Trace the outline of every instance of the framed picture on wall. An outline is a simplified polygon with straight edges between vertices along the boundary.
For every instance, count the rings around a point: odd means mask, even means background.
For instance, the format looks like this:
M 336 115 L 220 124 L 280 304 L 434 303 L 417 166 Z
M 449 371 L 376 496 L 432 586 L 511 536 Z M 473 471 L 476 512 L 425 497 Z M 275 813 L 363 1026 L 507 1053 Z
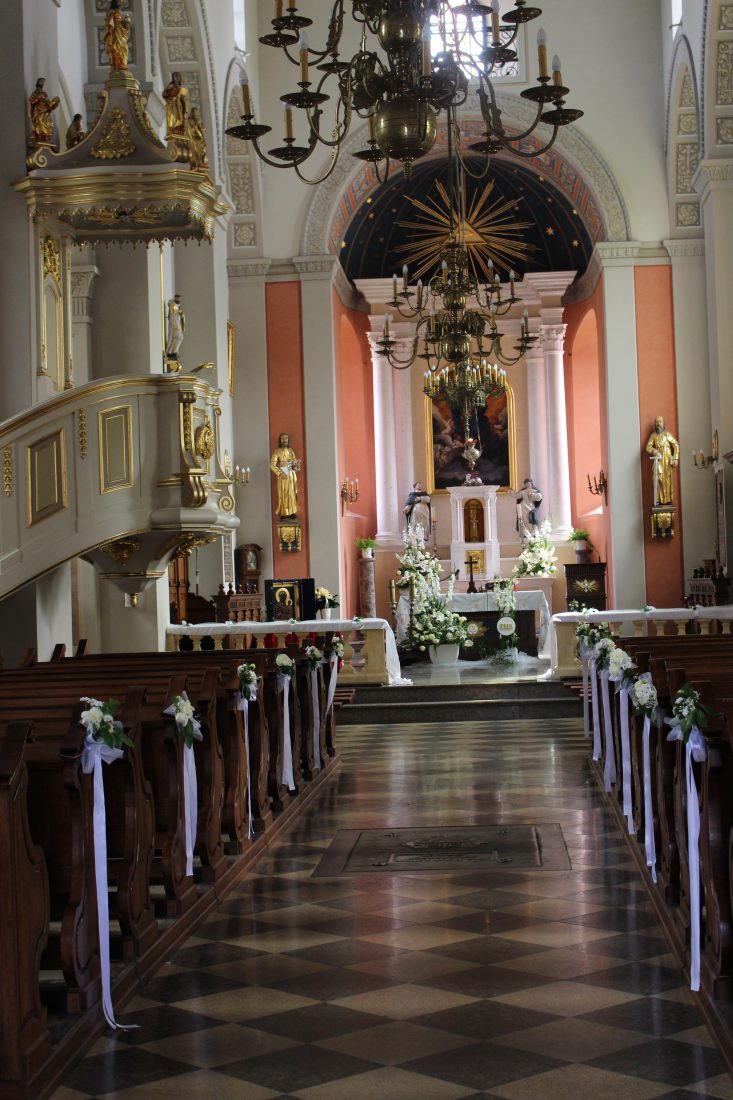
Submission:
M 487 398 L 484 407 L 473 411 L 468 430 L 482 453 L 476 465 L 476 471 L 484 484 L 510 489 L 517 488 L 515 421 L 513 393 L 508 383 L 504 395 Z M 428 487 L 430 493 L 443 492 L 452 487 L 464 485 L 468 467 L 462 456 L 465 444 L 461 410 L 440 397 L 425 397 L 427 461 L 426 462 Z

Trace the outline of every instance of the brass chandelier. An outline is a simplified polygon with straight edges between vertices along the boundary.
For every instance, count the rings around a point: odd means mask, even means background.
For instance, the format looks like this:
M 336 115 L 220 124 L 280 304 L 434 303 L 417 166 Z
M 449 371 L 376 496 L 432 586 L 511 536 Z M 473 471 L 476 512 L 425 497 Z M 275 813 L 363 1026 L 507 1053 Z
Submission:
M 542 29 L 537 37 L 539 74 L 536 83 L 519 94 L 537 105 L 533 123 L 521 133 L 510 133 L 504 126 L 492 82 L 505 65 L 517 62 L 516 40 L 521 26 L 541 16 L 541 10 L 516 0 L 512 9 L 500 16 L 499 1 L 463 0 L 351 0 L 351 16 L 360 27 L 360 48 L 347 60 L 340 56 L 348 0 L 334 0 L 324 46 L 311 49 L 306 31 L 313 21 L 299 13 L 295 1 L 276 0 L 271 32 L 259 39 L 264 45 L 281 50 L 299 71 L 298 89 L 279 96 L 285 107 L 285 134 L 282 144 L 263 152 L 259 142 L 273 128 L 255 121 L 246 74 L 242 82 L 244 112 L 241 123 L 227 129 L 226 134 L 250 142 L 260 158 L 273 167 L 292 167 L 300 178 L 315 185 L 331 174 L 355 116 L 368 120 L 369 136 L 366 146 L 353 155 L 374 165 L 395 159 L 409 172 L 412 162 L 427 154 L 435 142 L 440 111 L 454 111 L 466 101 L 470 81 L 475 82 L 485 130 L 482 140 L 470 146 L 472 153 L 486 157 L 503 150 L 527 159 L 539 156 L 553 145 L 559 128 L 579 119 L 583 112 L 564 106 L 568 88 L 564 86 L 559 59 L 555 57 L 549 70 L 546 36 Z M 307 179 L 300 168 L 318 148 L 330 151 L 329 163 L 318 179 Z M 304 112 L 308 125 L 306 144 L 298 144 L 293 131 L 293 110 Z M 551 129 L 541 148 L 528 148 L 525 141 L 542 121 Z M 441 47 L 433 53 L 432 45 L 437 39 Z M 329 102 L 328 117 L 323 112 Z

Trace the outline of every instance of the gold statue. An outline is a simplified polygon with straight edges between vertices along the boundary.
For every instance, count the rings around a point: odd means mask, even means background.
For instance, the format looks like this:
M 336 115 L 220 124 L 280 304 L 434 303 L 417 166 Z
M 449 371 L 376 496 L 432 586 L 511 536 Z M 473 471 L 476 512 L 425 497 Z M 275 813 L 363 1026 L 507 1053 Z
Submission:
M 165 101 L 166 121 L 166 139 L 187 137 L 188 90 L 182 86 L 181 72 L 174 72 L 170 81 L 162 93 Z
M 187 133 L 189 145 L 189 158 L 191 166 L 196 170 L 208 170 L 208 163 L 205 134 L 197 107 L 191 109 L 187 127 Z
M 73 117 L 73 119 L 67 130 L 65 141 L 67 150 L 72 148 L 85 139 L 85 133 L 82 124 L 82 115 L 77 113 Z
M 278 517 L 289 519 L 295 518 L 297 511 L 297 473 L 301 468 L 301 462 L 290 447 L 288 433 L 281 433 L 278 438 L 278 447 L 271 457 L 270 468 L 277 478 L 278 500 L 275 513 Z
M 60 101 L 58 97 L 50 98 L 45 91 L 45 78 L 38 78 L 35 88 L 29 99 L 29 114 L 31 122 L 31 145 L 51 144 L 53 135 L 53 124 L 52 113 L 58 106 Z
M 106 16 L 103 40 L 111 68 L 118 71 L 126 70 L 128 63 L 130 27 L 129 16 L 123 15 L 121 11 L 121 0 L 111 0 Z
M 654 505 L 672 504 L 674 495 L 673 474 L 673 468 L 678 466 L 680 450 L 678 441 L 666 429 L 663 417 L 657 417 L 655 421 L 655 430 L 650 436 L 645 448 L 647 453 L 652 457 L 654 464 Z

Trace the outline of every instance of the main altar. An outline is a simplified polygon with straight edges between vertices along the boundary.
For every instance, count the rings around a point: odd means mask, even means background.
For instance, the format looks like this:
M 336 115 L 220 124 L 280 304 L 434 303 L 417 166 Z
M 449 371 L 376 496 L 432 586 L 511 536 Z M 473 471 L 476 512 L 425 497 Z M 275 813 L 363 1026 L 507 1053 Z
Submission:
M 516 591 L 516 616 L 520 650 L 531 656 L 549 657 L 551 645 L 551 613 L 545 593 L 539 588 Z M 454 592 L 448 605 L 450 610 L 469 618 L 469 633 L 481 635 L 490 630 L 500 616 L 497 600 L 492 591 L 469 594 Z M 395 619 L 397 644 L 406 639 L 410 621 L 410 604 L 408 594 L 403 592 L 398 600 Z M 472 622 L 476 624 L 477 630 L 471 630 Z
M 461 575 L 466 576 L 469 571 L 468 561 L 472 562 L 474 579 L 482 583 L 500 575 L 500 544 L 498 536 L 496 511 L 498 487 L 494 485 L 485 485 L 478 483 L 452 487 L 448 489 L 451 509 L 451 565 L 453 571 L 459 570 Z

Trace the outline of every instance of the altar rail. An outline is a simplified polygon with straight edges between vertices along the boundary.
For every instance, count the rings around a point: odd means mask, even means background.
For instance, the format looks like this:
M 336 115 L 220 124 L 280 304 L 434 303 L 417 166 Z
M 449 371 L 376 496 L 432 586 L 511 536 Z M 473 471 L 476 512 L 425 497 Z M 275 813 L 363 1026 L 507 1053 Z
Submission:
M 651 637 L 664 635 L 673 636 L 693 633 L 705 635 L 718 634 L 731 634 L 733 619 L 733 606 L 652 609 L 646 610 L 618 610 L 578 612 L 564 612 L 553 616 L 551 638 L 551 666 L 553 678 L 577 678 L 581 672 L 577 651 L 575 628 L 578 622 L 607 623 L 614 637 Z
M 342 634 L 344 646 L 343 664 L 339 674 L 340 686 L 393 683 L 400 678 L 401 672 L 394 633 L 386 620 L 377 618 L 370 619 L 308 620 L 296 622 L 262 622 L 187 624 L 167 627 L 167 649 L 172 652 L 183 648 L 224 650 L 269 647 L 282 648 L 289 637 L 301 641 L 304 635 L 330 633 Z M 187 639 L 190 645 L 181 645 L 182 639 Z

